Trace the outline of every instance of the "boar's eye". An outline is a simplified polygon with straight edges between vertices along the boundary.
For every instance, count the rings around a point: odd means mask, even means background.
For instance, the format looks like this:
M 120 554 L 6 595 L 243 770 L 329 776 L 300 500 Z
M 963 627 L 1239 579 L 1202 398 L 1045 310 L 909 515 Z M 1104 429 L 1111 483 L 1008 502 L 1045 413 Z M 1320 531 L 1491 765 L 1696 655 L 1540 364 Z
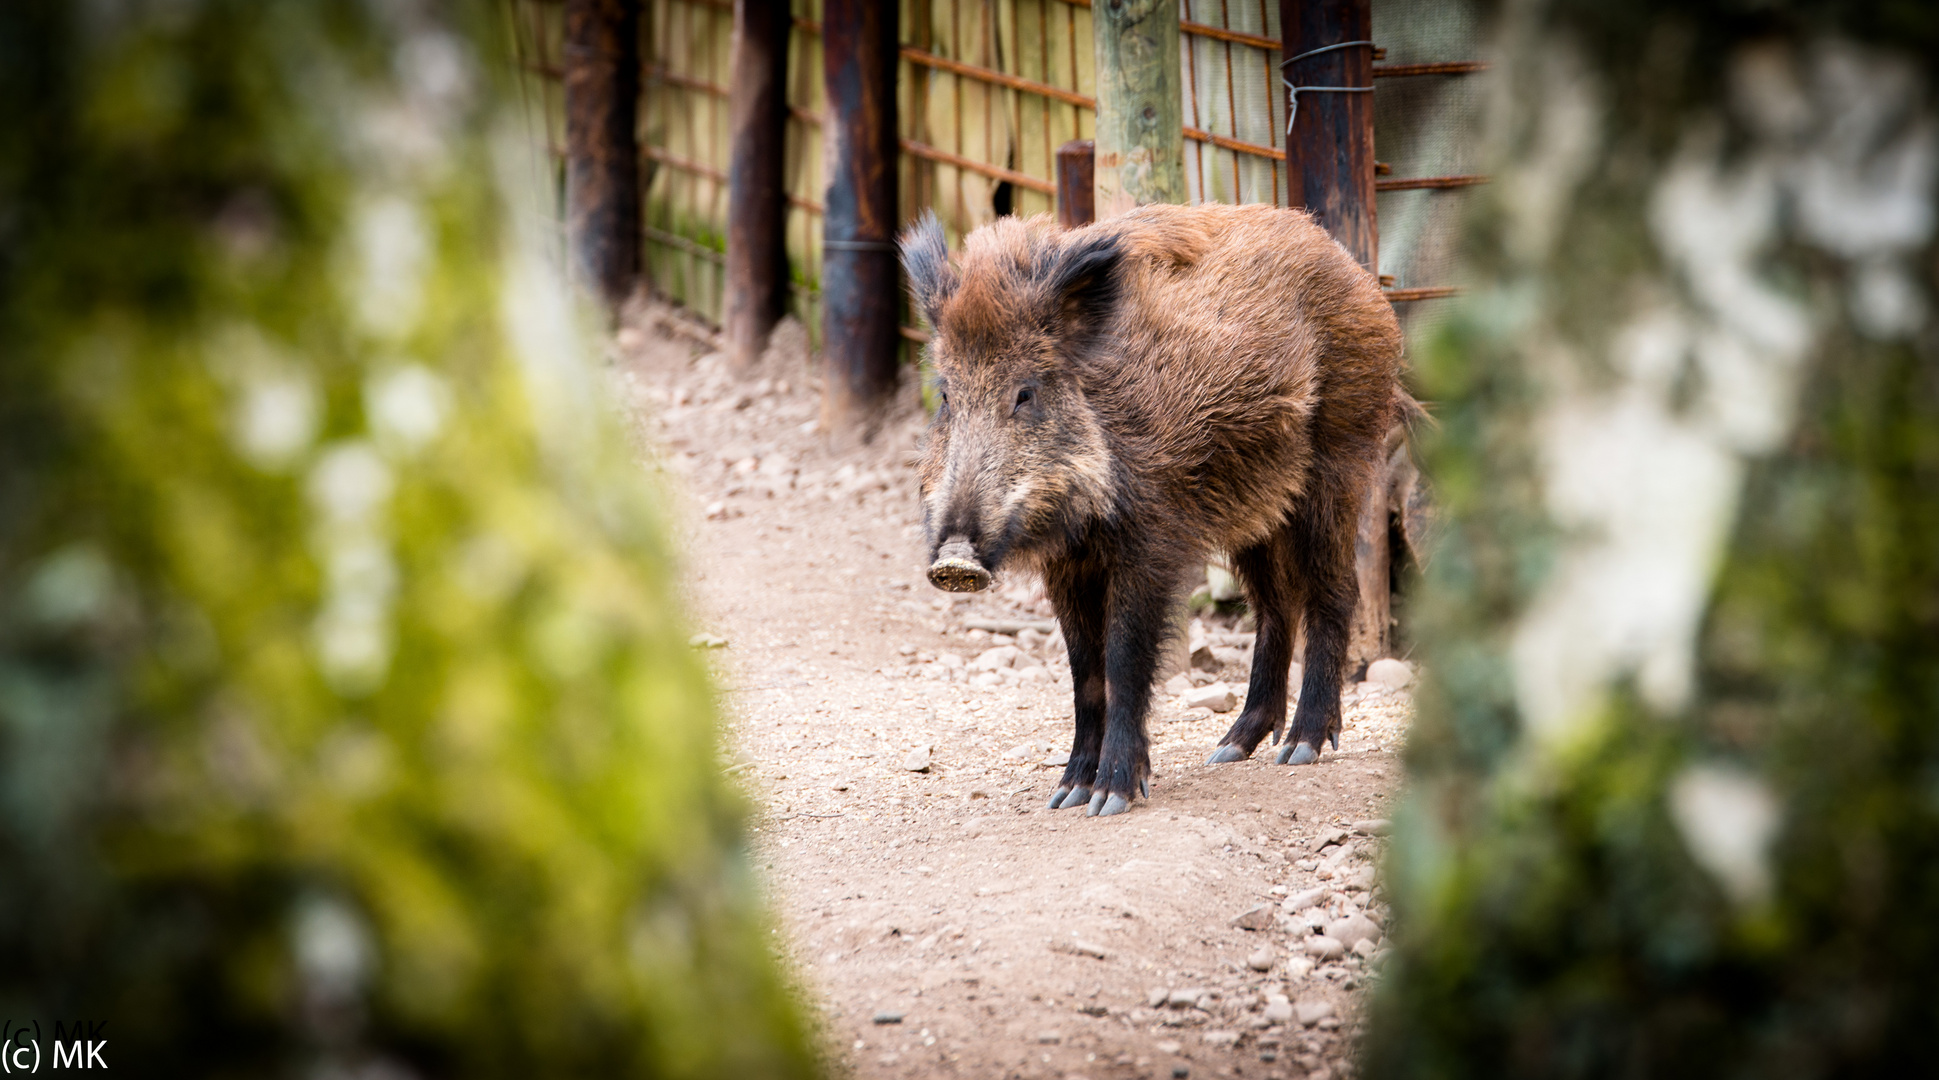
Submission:
M 1013 414 L 1019 411 L 1034 400 L 1034 389 L 1027 386 L 1018 390 L 1013 410 Z

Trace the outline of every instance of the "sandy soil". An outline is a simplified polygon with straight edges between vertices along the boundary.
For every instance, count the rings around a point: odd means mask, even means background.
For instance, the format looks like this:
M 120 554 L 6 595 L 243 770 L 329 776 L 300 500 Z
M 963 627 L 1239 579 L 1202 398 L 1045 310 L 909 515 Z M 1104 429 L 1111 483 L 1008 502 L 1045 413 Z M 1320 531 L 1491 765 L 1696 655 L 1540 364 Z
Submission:
M 1113 819 L 1045 809 L 1071 740 L 1070 684 L 1036 582 L 1011 580 L 969 600 L 937 592 L 924 581 L 912 460 L 923 420 L 911 394 L 871 444 L 837 449 L 817 427 L 818 393 L 798 328 L 786 323 L 760 372 L 731 377 L 700 332 L 663 311 L 641 309 L 617 338 L 618 373 L 655 461 L 683 490 L 688 589 L 724 686 L 732 771 L 759 806 L 754 837 L 787 945 L 816 1002 L 831 1057 L 856 1077 L 1337 1077 L 1349 1074 L 1361 994 L 1379 965 L 1378 926 L 1384 919 L 1372 868 L 1410 706 L 1405 692 L 1367 683 L 1348 687 L 1342 748 L 1299 770 L 1272 765 L 1267 747 L 1244 764 L 1201 764 L 1237 713 L 1185 708 L 1175 681 L 1153 707 L 1153 796 Z M 1200 623 L 1218 654 L 1196 680 L 1222 679 L 1244 700 L 1246 638 L 1233 618 Z M 1361 949 L 1331 961 L 1311 954 L 1311 942 L 1326 929 Z

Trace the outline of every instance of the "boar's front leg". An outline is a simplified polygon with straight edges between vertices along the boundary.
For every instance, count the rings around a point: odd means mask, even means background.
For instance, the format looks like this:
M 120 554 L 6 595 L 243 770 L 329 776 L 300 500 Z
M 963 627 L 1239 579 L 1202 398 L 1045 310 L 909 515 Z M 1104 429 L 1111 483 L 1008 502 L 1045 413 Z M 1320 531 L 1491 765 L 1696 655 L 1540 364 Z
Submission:
M 1073 683 L 1075 727 L 1073 743 L 1065 774 L 1048 802 L 1051 810 L 1089 804 L 1104 740 L 1106 721 L 1106 578 L 1102 571 L 1061 562 L 1046 568 L 1046 593 L 1056 610 L 1067 649 Z
M 1091 816 L 1109 816 L 1126 811 L 1134 798 L 1149 793 L 1149 747 L 1146 724 L 1153 679 L 1166 637 L 1177 630 L 1171 619 L 1177 597 L 1176 578 L 1170 567 L 1154 566 L 1144 559 L 1126 559 L 1127 566 L 1113 576 L 1109 593 L 1106 675 L 1108 694 L 1104 740 L 1087 812 Z

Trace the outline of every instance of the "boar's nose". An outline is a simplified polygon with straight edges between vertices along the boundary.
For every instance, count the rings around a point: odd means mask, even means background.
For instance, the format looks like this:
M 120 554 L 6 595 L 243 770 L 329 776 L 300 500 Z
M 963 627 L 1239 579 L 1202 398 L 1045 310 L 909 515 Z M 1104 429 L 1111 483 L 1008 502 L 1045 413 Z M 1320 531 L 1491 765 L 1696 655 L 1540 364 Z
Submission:
M 971 592 L 980 591 L 988 587 L 992 579 L 990 572 L 981 564 L 967 538 L 957 534 L 947 539 L 939 549 L 936 559 L 928 571 L 928 577 L 932 584 L 942 590 L 954 592 Z

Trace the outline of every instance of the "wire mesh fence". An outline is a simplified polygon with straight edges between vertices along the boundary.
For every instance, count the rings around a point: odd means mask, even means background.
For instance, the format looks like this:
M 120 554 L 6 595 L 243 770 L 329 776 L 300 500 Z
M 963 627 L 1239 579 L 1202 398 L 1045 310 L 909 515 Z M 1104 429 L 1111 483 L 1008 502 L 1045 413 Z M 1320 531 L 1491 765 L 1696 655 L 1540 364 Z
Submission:
M 952 241 L 998 215 L 1053 212 L 1056 148 L 1068 140 L 1092 137 L 1095 108 L 1090 0 L 899 0 L 901 50 L 898 90 L 900 210 L 905 221 L 927 208 L 937 213 Z M 1430 298 L 1448 292 L 1462 189 L 1478 182 L 1481 28 L 1475 4 L 1461 0 L 1376 0 L 1373 10 L 1377 54 L 1375 106 L 1380 273 L 1396 301 Z M 643 98 L 640 110 L 646 272 L 657 290 L 713 322 L 721 316 L 726 232 L 732 0 L 646 0 L 642 21 Z M 1286 97 L 1279 78 L 1280 30 L 1277 0 L 1181 0 L 1186 187 L 1193 202 L 1286 204 Z M 823 194 L 821 0 L 794 0 L 788 71 L 787 241 L 796 312 L 817 340 Z M 557 163 L 565 153 L 560 59 L 564 0 L 509 0 L 510 20 L 531 111 Z M 1416 326 L 1436 304 L 1402 303 L 1403 319 Z M 905 325 L 904 336 L 918 342 L 923 332 Z

